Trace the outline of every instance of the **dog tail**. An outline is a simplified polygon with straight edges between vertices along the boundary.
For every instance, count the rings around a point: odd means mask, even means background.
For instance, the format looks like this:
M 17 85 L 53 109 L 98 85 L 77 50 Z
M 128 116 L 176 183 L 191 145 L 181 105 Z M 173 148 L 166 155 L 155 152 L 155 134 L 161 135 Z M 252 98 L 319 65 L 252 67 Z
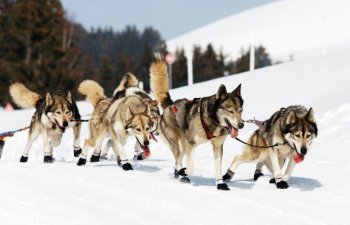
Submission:
M 30 108 L 36 106 L 36 105 L 42 98 L 40 95 L 30 90 L 21 83 L 19 83 L 18 82 L 10 85 L 9 90 L 11 96 L 13 100 L 16 105 L 22 108 Z
M 173 102 L 170 96 L 169 91 L 169 79 L 167 70 L 167 66 L 164 60 L 164 57 L 158 52 L 157 51 L 154 55 L 155 59 L 153 63 L 151 64 L 150 69 L 150 86 L 153 93 L 156 99 L 160 102 L 163 109 L 173 104 Z
M 99 100 L 106 99 L 106 97 L 104 93 L 104 89 L 96 82 L 92 80 L 85 80 L 79 84 L 78 90 L 79 92 L 80 93 L 87 96 L 87 100 L 95 107 Z
M 114 90 L 113 95 L 114 95 L 118 92 L 123 91 L 128 88 L 131 87 L 138 87 L 139 81 L 135 75 L 129 72 L 124 75 L 117 88 Z

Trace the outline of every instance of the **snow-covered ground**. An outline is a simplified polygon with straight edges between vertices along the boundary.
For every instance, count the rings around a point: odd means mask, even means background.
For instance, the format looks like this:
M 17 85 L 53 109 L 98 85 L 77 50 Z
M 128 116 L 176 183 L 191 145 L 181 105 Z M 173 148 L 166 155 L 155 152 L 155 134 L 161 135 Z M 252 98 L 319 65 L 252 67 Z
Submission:
M 240 51 L 242 47 L 247 49 L 252 42 L 256 45 L 263 44 L 275 60 L 287 61 L 292 54 L 294 58 L 297 58 L 299 52 L 308 49 L 316 49 L 320 52 L 327 52 L 330 46 L 346 42 L 350 40 L 350 16 L 349 12 L 350 4 L 349 0 L 281 0 L 276 1 L 235 14 L 209 24 L 177 37 L 167 40 L 167 47 L 169 51 L 175 52 L 176 48 L 185 48 L 191 53 L 194 45 L 205 47 L 210 43 L 218 50 L 223 50 L 230 58 L 235 59 L 240 56 Z
M 195 154 L 195 171 L 191 178 L 192 184 L 180 184 L 173 177 L 174 161 L 169 149 L 162 143 L 152 143 L 151 148 L 152 154 L 150 159 L 139 163 L 133 162 L 134 170 L 125 172 L 112 160 L 87 165 L 83 167 L 76 166 L 77 159 L 73 157 L 72 143 L 73 139 L 72 131 L 67 131 L 60 146 L 54 150 L 55 164 L 43 164 L 42 142 L 40 138 L 33 146 L 27 164 L 20 164 L 19 160 L 26 141 L 27 132 L 18 133 L 13 137 L 7 139 L 0 165 L 0 225 L 39 225 L 133 224 L 238 224 L 242 225 L 273 224 L 280 225 L 311 224 L 315 225 L 328 224 L 346 225 L 350 223 L 350 216 L 348 212 L 350 205 L 349 182 L 346 175 L 350 173 L 349 161 L 350 131 L 350 69 L 349 56 L 350 44 L 345 48 L 335 48 L 326 55 L 310 55 L 304 59 L 255 71 L 198 84 L 192 87 L 179 88 L 171 92 L 173 98 L 185 97 L 189 98 L 212 95 L 222 82 L 231 91 L 241 82 L 244 101 L 244 119 L 252 118 L 265 119 L 281 107 L 293 104 L 302 104 L 315 110 L 319 128 L 319 137 L 314 141 L 311 151 L 302 163 L 297 165 L 289 182 L 291 187 L 286 190 L 279 190 L 273 185 L 269 184 L 270 174 L 265 170 L 265 176 L 256 182 L 252 180 L 254 164 L 244 164 L 239 167 L 233 181 L 229 182 L 230 192 L 217 191 L 215 186 L 213 154 L 210 145 L 199 146 Z M 14 112 L 0 112 L 0 132 L 25 127 L 30 120 L 33 110 L 19 110 Z M 234 156 L 241 152 L 243 145 L 228 137 L 224 146 L 223 172 L 227 169 Z M 87 102 L 79 102 L 80 114 L 89 114 L 93 109 Z M 243 140 L 255 129 L 254 125 L 247 124 L 239 135 Z M 127 145 L 129 157 L 132 158 L 135 140 L 130 139 Z M 87 134 L 87 128 L 85 123 L 82 130 L 82 143 Z

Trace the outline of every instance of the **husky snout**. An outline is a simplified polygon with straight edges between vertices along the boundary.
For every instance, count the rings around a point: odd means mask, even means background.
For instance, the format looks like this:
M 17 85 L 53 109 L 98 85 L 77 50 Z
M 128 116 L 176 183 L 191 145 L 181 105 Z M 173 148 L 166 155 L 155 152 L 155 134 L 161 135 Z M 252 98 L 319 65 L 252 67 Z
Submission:
M 307 148 L 303 146 L 301 148 L 301 153 L 302 155 L 306 155 L 307 153 Z

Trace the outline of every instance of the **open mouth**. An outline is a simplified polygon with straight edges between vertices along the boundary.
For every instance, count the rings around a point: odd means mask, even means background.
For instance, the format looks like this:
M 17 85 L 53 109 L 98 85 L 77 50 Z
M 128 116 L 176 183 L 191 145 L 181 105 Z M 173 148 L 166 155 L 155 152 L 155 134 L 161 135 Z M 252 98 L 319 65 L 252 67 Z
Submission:
M 143 151 L 143 156 L 144 158 L 148 158 L 151 154 L 151 153 L 148 146 L 146 146 L 142 145 L 141 147 Z
M 225 119 L 225 123 L 226 121 L 227 127 L 225 127 L 229 130 L 231 138 L 237 138 L 238 134 L 238 129 L 233 126 L 226 117 Z
M 299 152 L 298 152 L 296 147 L 294 143 L 293 144 L 294 148 L 296 153 L 293 158 L 296 163 L 299 163 L 303 161 L 304 159 L 304 155 L 299 154 Z

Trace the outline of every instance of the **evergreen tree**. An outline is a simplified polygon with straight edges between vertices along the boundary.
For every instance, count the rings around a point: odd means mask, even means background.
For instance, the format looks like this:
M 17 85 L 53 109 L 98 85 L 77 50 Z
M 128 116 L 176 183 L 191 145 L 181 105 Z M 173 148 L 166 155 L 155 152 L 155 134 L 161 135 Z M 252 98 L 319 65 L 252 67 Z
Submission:
M 76 79 L 74 69 L 79 59 L 79 56 L 73 40 L 73 27 L 64 17 L 64 12 L 61 4 L 59 0 L 23 0 L 17 2 L 4 13 L 0 14 L 0 25 L 1 29 L 0 36 L 0 77 L 6 79 L 5 86 L 8 86 L 10 81 L 5 78 L 10 78 L 11 80 L 24 82 L 30 89 L 37 90 L 47 90 L 62 87 L 72 90 L 76 83 Z M 6 90 L 6 93 L 1 93 L 1 96 L 8 95 Z M 2 97 L 1 102 L 5 101 Z
M 176 60 L 172 66 L 172 72 L 173 84 L 173 88 L 175 88 L 188 85 L 187 84 L 188 75 L 187 64 L 187 58 L 186 58 L 184 49 L 179 50 L 177 49 L 175 53 L 176 59 Z

